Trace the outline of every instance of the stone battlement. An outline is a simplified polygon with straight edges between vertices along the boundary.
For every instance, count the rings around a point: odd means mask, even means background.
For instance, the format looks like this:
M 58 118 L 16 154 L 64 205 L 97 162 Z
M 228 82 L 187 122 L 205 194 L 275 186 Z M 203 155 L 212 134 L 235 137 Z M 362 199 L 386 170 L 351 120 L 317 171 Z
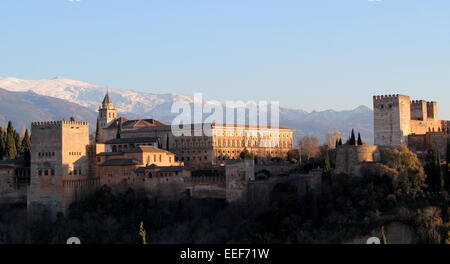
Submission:
M 411 100 L 411 104 L 414 105 L 421 105 L 425 102 L 427 101 L 424 100 Z
M 400 97 L 401 96 L 405 96 L 403 95 L 395 94 L 393 95 L 377 95 L 373 96 L 374 101 L 379 101 L 383 100 L 396 99 Z
M 50 126 L 54 126 L 71 125 L 88 126 L 89 124 L 88 122 L 72 121 L 67 121 L 61 120 L 63 121 L 48 121 L 36 122 L 32 122 L 32 127 Z

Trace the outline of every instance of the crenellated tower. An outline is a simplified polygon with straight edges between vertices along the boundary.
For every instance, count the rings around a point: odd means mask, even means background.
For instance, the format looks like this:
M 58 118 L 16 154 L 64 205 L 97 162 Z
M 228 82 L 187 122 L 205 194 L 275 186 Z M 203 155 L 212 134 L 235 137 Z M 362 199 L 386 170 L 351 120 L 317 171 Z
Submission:
M 390 146 L 407 145 L 408 136 L 411 132 L 410 122 L 411 118 L 411 101 L 409 96 L 401 95 L 382 95 L 382 96 L 373 96 L 374 110 L 374 129 L 375 139 L 374 141 L 375 145 Z M 420 118 L 420 114 L 414 114 L 419 118 Z
M 87 122 L 65 121 L 51 121 L 47 122 L 33 122 L 31 128 L 31 176 L 30 185 L 28 193 L 28 209 L 32 212 L 47 211 L 54 216 L 59 212 L 64 212 L 72 202 L 82 197 L 83 193 L 88 190 L 90 182 L 88 155 L 89 137 L 89 125 Z

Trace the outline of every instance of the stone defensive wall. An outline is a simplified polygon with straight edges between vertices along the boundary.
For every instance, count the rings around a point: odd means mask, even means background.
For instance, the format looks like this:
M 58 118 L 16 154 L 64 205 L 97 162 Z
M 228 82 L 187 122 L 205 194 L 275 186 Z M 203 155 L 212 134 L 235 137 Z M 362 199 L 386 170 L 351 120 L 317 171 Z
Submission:
M 347 145 L 342 145 L 344 146 L 339 146 L 336 150 L 336 173 L 345 173 L 351 175 L 358 175 L 360 167 L 361 163 L 379 162 L 381 158 L 378 146 L 374 145 L 351 146 Z

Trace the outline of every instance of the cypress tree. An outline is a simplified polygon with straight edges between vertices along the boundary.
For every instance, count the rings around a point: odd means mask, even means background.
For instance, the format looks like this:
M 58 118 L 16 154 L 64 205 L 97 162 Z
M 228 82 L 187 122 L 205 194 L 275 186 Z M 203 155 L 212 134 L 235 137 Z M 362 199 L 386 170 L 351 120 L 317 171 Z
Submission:
M 4 132 L 2 127 L 0 127 L 0 160 L 2 160 L 4 156 L 5 147 L 5 143 Z
M 30 166 L 31 160 L 31 140 L 27 129 L 26 128 L 22 141 L 22 147 L 24 154 L 23 154 L 25 159 L 26 165 L 26 166 Z
M 17 155 L 21 155 L 23 154 L 22 141 L 22 140 L 19 133 L 15 130 L 14 131 L 14 140 L 16 148 L 17 154 Z
M 339 146 L 342 146 L 343 145 L 342 138 L 340 138 L 339 141 Z
M 30 151 L 31 149 L 31 141 L 28 131 L 28 129 L 26 129 L 24 133 L 24 135 L 21 143 L 23 151 Z
M 436 187 L 437 193 L 444 191 L 444 177 L 442 173 L 440 153 L 437 150 L 436 165 L 435 163 L 436 179 Z
M 12 121 L 8 121 L 7 130 L 7 134 L 13 133 L 14 131 L 13 124 L 12 126 Z
M 328 151 L 327 151 L 324 162 L 324 164 L 322 176 L 322 182 L 330 184 L 331 182 L 331 173 L 332 169 L 331 164 L 329 153 Z
M 363 146 L 362 137 L 361 139 L 361 135 L 362 134 L 358 133 L 358 139 L 357 144 L 361 146 L 362 144 Z
M 435 167 L 436 156 L 434 150 L 429 150 L 426 159 L 425 172 L 427 176 L 426 179 L 426 183 L 430 192 L 435 192 L 436 190 L 436 177 L 435 173 L 436 173 Z
M 8 133 L 10 134 L 7 134 L 6 139 L 5 155 L 6 159 L 15 159 L 17 156 L 17 151 L 15 143 L 14 135 L 12 133 Z
M 166 143 L 166 150 L 169 151 L 170 151 L 170 149 L 169 142 L 170 144 L 169 140 L 169 136 L 167 134 Z
M 95 142 L 97 143 L 99 140 L 100 134 L 99 119 L 97 118 L 96 126 L 95 137 Z
M 122 122 L 121 118 L 118 122 L 117 131 L 116 138 L 119 139 L 121 138 Z
M 382 244 L 388 244 L 387 236 L 386 235 L 384 226 L 382 226 L 380 231 L 381 243 Z
M 348 145 L 356 145 L 356 139 L 354 129 L 352 129 L 351 136 L 348 142 Z
M 15 159 L 17 156 L 17 152 L 15 136 L 15 131 L 14 129 L 11 121 L 9 121 L 5 138 L 5 155 L 4 155 L 6 159 Z
M 446 154 L 446 158 L 445 175 L 445 189 L 448 191 L 450 191 L 450 138 L 447 142 Z

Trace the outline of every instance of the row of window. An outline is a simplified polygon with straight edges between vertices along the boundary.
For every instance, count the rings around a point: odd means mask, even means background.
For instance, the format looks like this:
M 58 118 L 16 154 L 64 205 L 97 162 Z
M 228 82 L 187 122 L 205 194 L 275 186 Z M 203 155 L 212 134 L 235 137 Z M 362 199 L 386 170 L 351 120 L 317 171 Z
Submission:
M 69 171 L 69 175 L 82 175 L 82 170 L 80 169 L 74 169 Z
M 442 129 L 439 127 L 436 131 L 435 128 L 428 128 L 428 132 L 443 132 L 450 133 L 450 128 L 444 129 L 446 128 Z
M 206 156 L 195 156 L 193 157 L 181 157 L 177 158 L 177 161 L 181 161 L 184 162 L 184 161 L 188 162 L 197 160 L 202 161 L 208 161 L 208 157 Z
M 128 148 L 132 149 L 136 147 L 143 146 L 155 146 L 152 144 L 148 143 L 145 143 L 141 144 L 133 144 L 127 145 L 129 144 L 121 145 L 113 145 L 112 148 L 112 152 L 122 152 L 122 150 L 128 150 Z
M 244 137 L 242 136 L 249 137 L 268 137 L 266 136 L 273 137 L 288 138 L 291 136 L 288 134 L 282 134 L 266 132 L 253 132 L 245 131 L 247 132 L 241 131 L 238 131 L 234 132 L 216 132 L 215 131 L 214 136 L 237 136 Z
M 38 152 L 38 157 L 40 158 L 49 157 L 53 157 L 55 156 L 55 152 Z
M 43 176 L 41 175 L 50 176 L 48 175 L 54 176 L 55 174 L 55 170 L 53 169 L 49 170 L 38 170 L 38 176 Z
M 270 141 L 250 141 L 230 140 L 217 140 L 219 141 L 215 142 L 215 146 L 220 147 L 272 147 L 278 147 L 287 148 L 290 144 L 290 142 L 279 142 L 279 144 L 276 143 L 278 142 Z
M 179 172 L 157 172 L 157 178 L 166 177 L 171 177 L 179 175 Z M 153 178 L 153 175 L 150 171 L 148 174 L 148 178 Z M 166 178 L 166 182 L 167 182 L 170 180 Z
M 196 153 L 201 154 L 203 151 L 206 155 L 207 151 L 208 150 L 201 151 L 203 150 L 194 150 L 193 149 L 192 154 L 198 154 Z M 188 150 L 187 149 L 186 153 L 189 154 L 192 152 Z M 181 151 L 181 154 L 184 154 L 185 152 L 186 151 Z
M 53 176 L 55 175 L 55 171 L 54 169 L 50 169 L 48 170 L 38 170 L 38 176 L 49 176 L 49 175 Z M 80 169 L 76 169 L 69 171 L 69 175 L 82 175 L 82 170 Z
M 80 156 L 83 154 L 80 152 L 69 152 L 69 156 Z
M 114 113 L 109 112 L 108 114 L 108 118 L 116 118 L 116 114 Z M 100 118 L 104 118 L 107 116 L 102 113 L 100 113 Z

